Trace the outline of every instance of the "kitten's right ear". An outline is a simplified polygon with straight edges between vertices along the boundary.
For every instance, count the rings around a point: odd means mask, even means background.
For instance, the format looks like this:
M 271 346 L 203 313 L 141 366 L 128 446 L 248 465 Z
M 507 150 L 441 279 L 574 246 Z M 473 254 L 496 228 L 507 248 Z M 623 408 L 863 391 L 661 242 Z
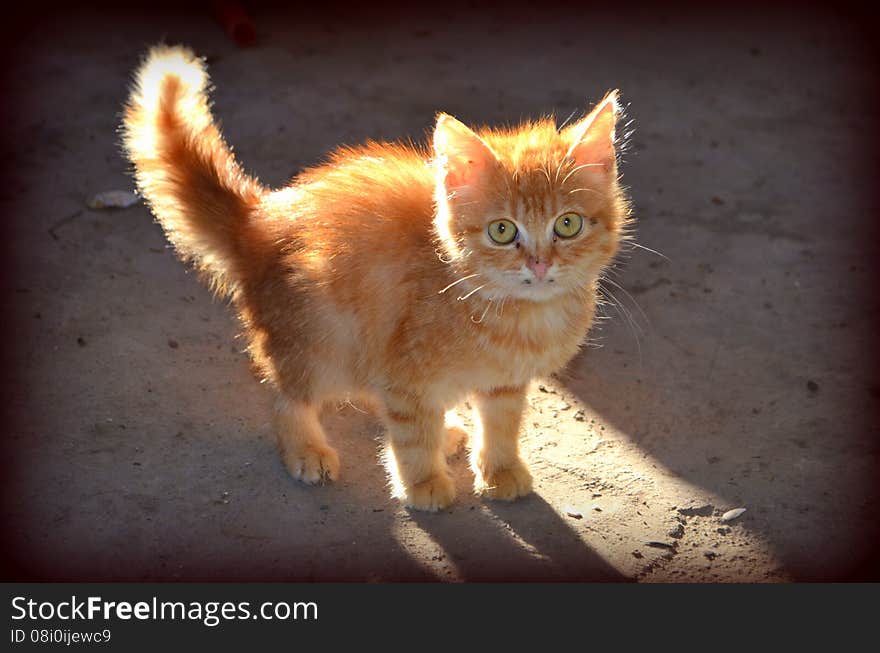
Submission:
M 567 154 L 579 165 L 601 165 L 606 172 L 613 170 L 616 164 L 615 147 L 615 126 L 620 113 L 619 92 L 615 90 L 608 93 L 602 101 L 598 103 L 588 116 L 567 128 L 562 132 L 572 143 Z
M 445 180 L 447 188 L 452 188 L 472 185 L 481 180 L 498 164 L 498 159 L 490 147 L 475 133 L 465 125 L 450 115 L 441 112 L 438 117 L 433 136 L 433 144 L 435 159 L 445 172 Z

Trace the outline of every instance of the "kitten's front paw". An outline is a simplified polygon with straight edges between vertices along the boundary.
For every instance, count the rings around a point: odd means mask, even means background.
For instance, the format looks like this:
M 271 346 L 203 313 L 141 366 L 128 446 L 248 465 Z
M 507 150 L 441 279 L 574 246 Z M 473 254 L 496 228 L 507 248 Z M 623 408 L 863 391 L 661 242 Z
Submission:
M 406 489 L 405 505 L 414 509 L 433 512 L 444 509 L 452 503 L 455 497 L 455 485 L 447 470 L 436 473 L 428 479 Z
M 326 481 L 334 481 L 338 479 L 340 466 L 339 457 L 336 451 L 328 446 L 318 446 L 308 445 L 302 448 L 282 452 L 282 457 L 289 472 L 294 478 L 308 484 L 315 484 Z
M 522 461 L 516 461 L 516 463 L 508 467 L 502 468 L 479 474 L 475 486 L 475 492 L 491 499 L 508 501 L 512 501 L 530 493 L 533 487 L 532 476 Z

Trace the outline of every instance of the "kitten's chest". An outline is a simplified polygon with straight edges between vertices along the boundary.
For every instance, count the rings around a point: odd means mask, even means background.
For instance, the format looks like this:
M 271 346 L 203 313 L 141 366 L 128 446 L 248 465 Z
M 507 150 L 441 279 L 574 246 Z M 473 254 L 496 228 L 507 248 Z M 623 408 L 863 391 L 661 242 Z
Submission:
M 542 308 L 525 308 L 496 320 L 486 321 L 477 332 L 478 344 L 474 359 L 482 371 L 479 385 L 518 385 L 527 383 L 537 376 L 545 376 L 561 368 L 577 353 L 591 326 L 595 306 L 588 304 L 571 305 L 552 305 Z

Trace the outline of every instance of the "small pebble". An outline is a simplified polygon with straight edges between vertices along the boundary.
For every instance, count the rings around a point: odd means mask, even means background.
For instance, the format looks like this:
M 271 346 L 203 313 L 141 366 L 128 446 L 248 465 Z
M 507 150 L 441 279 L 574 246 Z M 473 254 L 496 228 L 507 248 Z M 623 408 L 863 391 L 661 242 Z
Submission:
M 139 197 L 130 191 L 115 190 L 99 193 L 91 198 L 87 202 L 87 206 L 92 209 L 104 209 L 127 208 L 139 202 Z
M 176 340 L 170 339 L 168 341 L 168 346 L 173 349 L 177 349 L 179 347 L 179 343 Z
M 649 541 L 645 543 L 648 547 L 666 549 L 670 550 L 675 548 L 675 545 L 666 542 L 656 541 Z
M 565 506 L 564 511 L 566 515 L 575 519 L 581 519 L 583 516 L 581 512 L 572 506 Z
M 724 522 L 728 522 L 733 520 L 739 517 L 746 512 L 746 508 L 736 508 L 738 509 L 733 509 L 726 512 L 721 516 L 720 521 Z
M 818 384 L 814 381 L 812 380 L 808 380 L 806 385 L 808 390 L 813 393 L 818 392 L 819 388 Z

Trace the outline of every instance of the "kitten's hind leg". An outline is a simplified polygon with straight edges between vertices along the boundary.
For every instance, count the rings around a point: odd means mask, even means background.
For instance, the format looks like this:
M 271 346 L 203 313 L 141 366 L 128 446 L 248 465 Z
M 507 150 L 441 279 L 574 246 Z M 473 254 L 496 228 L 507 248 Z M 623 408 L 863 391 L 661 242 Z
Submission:
M 445 422 L 446 439 L 444 449 L 444 451 L 447 457 L 457 454 L 465 444 L 468 438 L 468 433 L 462 420 L 454 410 L 446 411 Z
M 275 404 L 274 423 L 280 455 L 290 473 L 295 479 L 311 484 L 338 479 L 340 466 L 338 453 L 327 444 L 326 437 L 319 420 L 317 407 L 313 404 L 281 397 Z
M 443 411 L 426 405 L 409 395 L 388 392 L 385 396 L 383 419 L 386 425 L 389 447 L 386 453 L 386 460 L 394 489 L 394 495 L 404 501 L 407 506 L 420 510 L 433 511 L 444 509 L 453 502 L 455 494 L 454 483 L 445 459 L 447 438 Z
M 532 477 L 525 464 L 520 457 L 518 444 L 519 434 L 526 399 L 525 388 L 501 387 L 486 393 L 477 393 L 471 398 L 481 426 L 474 435 L 471 453 L 471 465 L 475 474 L 475 491 L 492 499 L 511 501 L 532 492 Z

